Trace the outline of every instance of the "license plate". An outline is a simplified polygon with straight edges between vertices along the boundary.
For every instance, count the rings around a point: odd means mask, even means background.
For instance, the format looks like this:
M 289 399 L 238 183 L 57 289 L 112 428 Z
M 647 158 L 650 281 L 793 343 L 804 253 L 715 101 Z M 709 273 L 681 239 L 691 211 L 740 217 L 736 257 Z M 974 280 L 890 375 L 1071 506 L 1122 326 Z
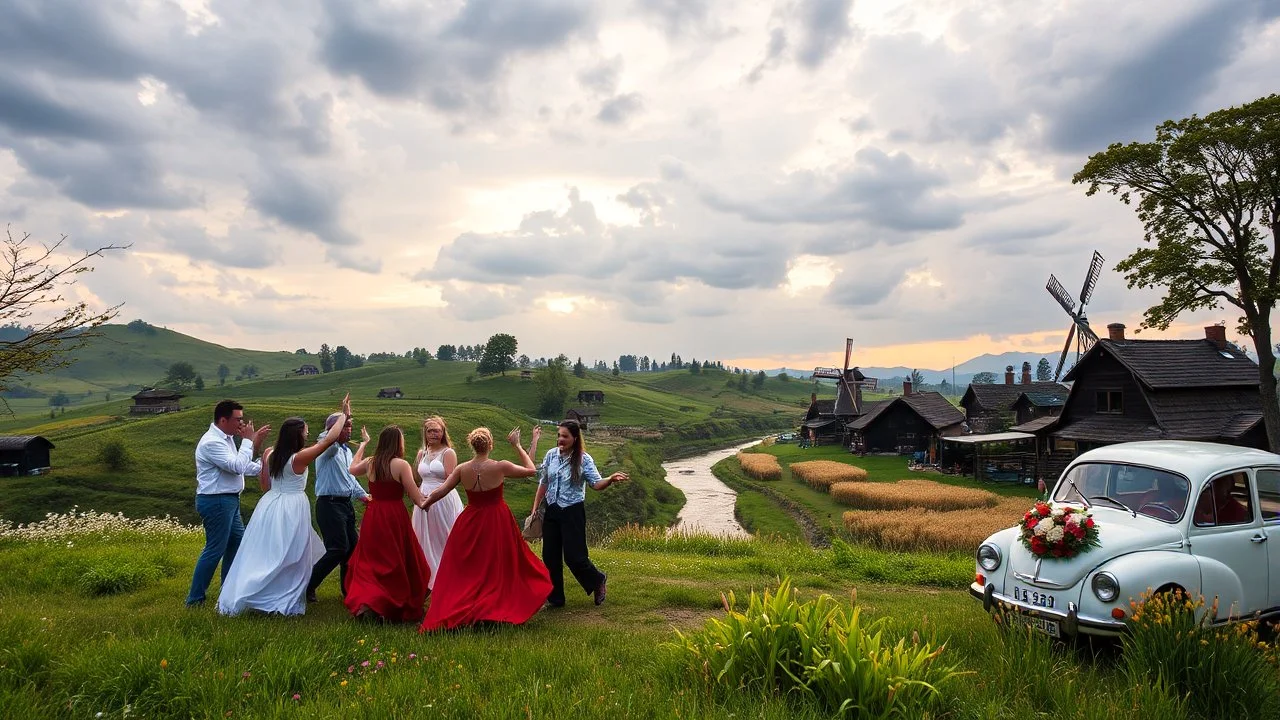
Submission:
M 1061 638 L 1059 621 L 1046 618 L 1016 614 L 1010 616 L 1013 621 L 1022 623 L 1043 633 L 1053 638 Z
M 1025 588 L 1014 586 L 1012 594 L 1013 599 L 1028 605 L 1050 609 L 1056 608 L 1056 599 L 1053 595 Z

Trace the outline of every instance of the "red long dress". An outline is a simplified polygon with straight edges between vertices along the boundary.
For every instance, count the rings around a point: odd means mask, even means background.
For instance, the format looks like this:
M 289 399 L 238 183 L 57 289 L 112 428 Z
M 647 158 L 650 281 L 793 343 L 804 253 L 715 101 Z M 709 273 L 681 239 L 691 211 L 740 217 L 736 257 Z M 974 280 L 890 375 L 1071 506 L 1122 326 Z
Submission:
M 400 482 L 371 480 L 368 485 L 372 498 L 365 510 L 356 547 L 349 561 L 344 603 L 353 615 L 365 606 L 386 620 L 394 622 L 417 622 L 423 618 L 430 576 L 430 570 L 410 523 L 409 516 L 403 503 L 404 489 Z
M 521 624 L 537 613 L 553 588 L 547 569 L 526 544 L 503 498 L 502 486 L 486 491 L 466 491 L 468 504 L 456 520 L 445 547 L 437 574 L 430 606 L 420 631 L 449 629 L 485 621 Z

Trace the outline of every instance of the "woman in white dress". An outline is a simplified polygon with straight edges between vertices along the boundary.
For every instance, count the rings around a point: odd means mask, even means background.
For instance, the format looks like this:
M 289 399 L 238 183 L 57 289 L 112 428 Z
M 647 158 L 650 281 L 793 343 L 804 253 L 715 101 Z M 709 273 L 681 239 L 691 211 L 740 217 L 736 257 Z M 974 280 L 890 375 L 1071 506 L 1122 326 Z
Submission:
M 445 544 L 456 519 L 464 508 L 455 488 L 426 511 L 415 507 L 412 514 L 412 526 L 431 571 L 429 587 L 433 588 Z M 420 489 L 423 495 L 428 495 L 443 483 L 457 465 L 457 456 L 452 448 L 445 421 L 439 416 L 432 416 L 425 420 L 422 427 L 422 447 L 417 455 L 416 469 L 421 481 Z
M 323 542 L 312 528 L 310 503 L 306 490 L 309 464 L 340 437 L 340 433 L 332 432 L 319 442 L 307 448 L 308 428 L 303 418 L 293 417 L 283 423 L 275 446 L 263 454 L 260 484 L 265 493 L 259 501 L 244 532 L 240 550 L 221 589 L 217 610 L 224 615 L 236 615 L 247 609 L 296 616 L 305 612 L 305 592 L 314 563 L 325 553 Z M 341 428 L 346 421 L 345 411 L 334 425 Z

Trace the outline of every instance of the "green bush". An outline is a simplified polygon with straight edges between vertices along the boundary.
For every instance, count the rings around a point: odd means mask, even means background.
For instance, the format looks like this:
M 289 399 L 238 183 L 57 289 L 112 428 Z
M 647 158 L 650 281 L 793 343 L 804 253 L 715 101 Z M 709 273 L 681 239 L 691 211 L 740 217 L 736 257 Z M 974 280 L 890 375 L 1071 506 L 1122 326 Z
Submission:
M 104 442 L 99 446 L 97 456 L 98 461 L 109 469 L 115 471 L 123 471 L 133 464 L 132 452 L 121 438 L 113 438 Z
M 100 596 L 111 595 L 134 591 L 146 586 L 159 579 L 165 574 L 163 569 L 154 565 L 138 561 L 107 557 L 100 560 L 85 570 L 78 579 L 78 586 L 83 593 L 90 596 Z
M 761 597 L 752 592 L 746 610 L 738 613 L 732 593 L 725 600 L 727 620 L 710 619 L 702 630 L 685 635 L 677 631 L 678 647 L 694 672 L 710 684 L 727 691 L 750 689 L 765 695 L 794 692 L 818 702 L 828 710 L 861 718 L 918 717 L 943 701 L 942 688 L 959 674 L 954 667 L 937 662 L 944 648 L 920 641 L 918 634 L 894 642 L 885 636 L 884 619 L 864 624 L 859 607 L 847 610 L 827 594 L 809 602 L 799 602 L 788 578 L 783 580 L 776 593 L 765 592 Z
M 1194 599 L 1180 591 L 1145 594 L 1134 607 L 1129 624 L 1130 632 L 1122 637 L 1123 669 L 1131 683 L 1150 682 L 1150 678 L 1158 678 L 1183 699 L 1192 715 L 1201 717 L 1274 718 L 1280 715 L 1280 672 L 1276 646 L 1259 640 L 1257 621 L 1243 622 L 1225 626 L 1212 626 L 1212 619 L 1216 614 L 1216 599 L 1209 609 L 1202 598 Z

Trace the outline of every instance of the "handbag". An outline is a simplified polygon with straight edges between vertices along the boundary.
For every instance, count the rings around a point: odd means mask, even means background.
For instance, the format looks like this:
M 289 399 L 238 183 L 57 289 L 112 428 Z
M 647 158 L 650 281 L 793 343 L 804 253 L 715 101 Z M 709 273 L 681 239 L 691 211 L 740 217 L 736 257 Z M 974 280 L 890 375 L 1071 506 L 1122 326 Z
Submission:
M 545 496 L 535 511 L 526 518 L 523 525 L 522 536 L 527 540 L 541 539 L 543 535 L 543 523 L 547 505 Z

